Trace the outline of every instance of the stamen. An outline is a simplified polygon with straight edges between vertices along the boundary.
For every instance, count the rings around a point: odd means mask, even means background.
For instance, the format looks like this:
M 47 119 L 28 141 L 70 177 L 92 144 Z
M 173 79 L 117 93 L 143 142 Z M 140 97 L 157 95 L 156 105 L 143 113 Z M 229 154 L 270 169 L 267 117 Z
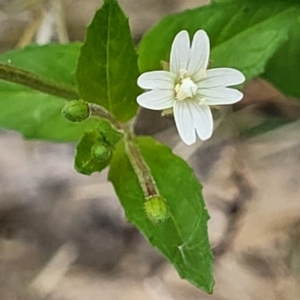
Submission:
M 205 104 L 206 103 L 206 99 L 201 97 L 201 98 L 198 99 L 198 104 L 201 105 Z
M 183 80 L 184 79 L 186 74 L 187 74 L 187 70 L 183 69 L 180 69 L 179 72 L 180 79 Z

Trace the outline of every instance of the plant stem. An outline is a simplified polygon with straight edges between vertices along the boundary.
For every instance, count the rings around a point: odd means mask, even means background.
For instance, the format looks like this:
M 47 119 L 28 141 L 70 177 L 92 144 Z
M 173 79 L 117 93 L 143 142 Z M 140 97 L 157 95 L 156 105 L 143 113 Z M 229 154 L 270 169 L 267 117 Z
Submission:
M 114 116 L 113 116 L 102 107 L 96 104 L 90 103 L 89 104 L 90 112 L 92 116 L 97 116 L 101 118 L 107 119 L 116 129 L 120 129 L 123 130 L 123 128 L 122 124 L 115 119 Z
M 128 132 L 125 136 L 125 144 L 127 155 L 134 170 L 137 176 L 144 194 L 146 199 L 147 199 L 153 196 L 159 195 L 155 182 L 147 165 L 142 156 L 139 149 L 135 143 L 133 139 L 134 136 L 132 132 Z
M 64 98 L 68 100 L 76 100 L 81 98 L 75 88 L 62 84 L 57 83 L 43 78 L 32 73 L 12 66 L 0 63 L 0 79 L 10 82 L 20 84 L 44 93 L 59 97 Z M 107 111 L 103 108 L 97 104 L 89 103 L 91 115 L 97 116 L 108 120 L 117 129 L 123 129 L 124 124 L 122 124 L 113 116 Z
M 11 82 L 23 85 L 42 92 L 55 96 L 71 100 L 80 99 L 79 95 L 75 88 L 65 85 L 61 84 L 45 79 L 30 72 L 8 65 L 0 63 L 0 79 Z

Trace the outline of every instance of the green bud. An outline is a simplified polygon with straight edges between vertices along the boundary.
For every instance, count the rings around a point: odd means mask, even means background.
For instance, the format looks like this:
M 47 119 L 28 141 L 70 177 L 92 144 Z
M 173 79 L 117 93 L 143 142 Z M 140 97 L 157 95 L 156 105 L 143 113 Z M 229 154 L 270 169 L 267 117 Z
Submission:
M 63 107 L 62 111 L 63 115 L 70 121 L 75 122 L 80 122 L 88 118 L 90 114 L 88 103 L 83 100 L 74 100 L 69 102 Z
M 156 224 L 160 222 L 164 222 L 165 221 L 170 217 L 169 212 L 169 210 L 167 204 L 164 199 L 160 196 L 156 195 L 151 197 L 146 201 L 144 205 L 145 211 L 149 220 Z
M 112 151 L 111 146 L 104 142 L 98 141 L 100 142 L 98 142 L 92 146 L 91 151 L 91 153 L 92 157 L 98 161 L 104 161 L 108 160 L 111 156 L 112 155 Z

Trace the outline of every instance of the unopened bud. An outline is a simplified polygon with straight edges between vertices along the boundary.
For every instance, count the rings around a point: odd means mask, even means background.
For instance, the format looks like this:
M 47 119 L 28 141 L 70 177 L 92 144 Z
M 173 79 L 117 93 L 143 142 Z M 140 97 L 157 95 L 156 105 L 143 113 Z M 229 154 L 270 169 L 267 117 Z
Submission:
M 104 161 L 108 160 L 111 156 L 112 155 L 112 151 L 111 146 L 104 142 L 97 142 L 97 143 L 93 145 L 91 149 L 91 153 L 93 158 L 99 161 Z
M 153 222 L 153 223 L 157 223 L 166 221 L 169 217 L 169 210 L 167 204 L 164 199 L 160 196 L 156 195 L 157 196 L 153 196 L 146 201 L 144 205 L 145 211 L 149 220 Z
M 88 118 L 90 114 L 89 106 L 88 103 L 83 100 L 74 100 L 72 101 L 71 101 L 64 106 L 62 110 L 63 115 L 70 121 L 75 122 L 80 122 Z

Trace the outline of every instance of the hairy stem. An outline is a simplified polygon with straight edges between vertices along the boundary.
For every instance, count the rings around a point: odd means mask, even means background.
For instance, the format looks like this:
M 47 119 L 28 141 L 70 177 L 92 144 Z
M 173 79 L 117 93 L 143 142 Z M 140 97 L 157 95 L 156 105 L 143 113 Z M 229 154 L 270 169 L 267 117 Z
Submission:
M 79 99 L 80 98 L 76 89 L 70 86 L 65 85 L 61 84 L 45 79 L 30 72 L 8 65 L 4 64 L 0 64 L 0 79 L 11 82 L 23 85 L 47 94 L 71 100 Z
M 126 151 L 131 164 L 137 176 L 146 199 L 152 197 L 150 196 L 154 196 L 159 195 L 155 182 L 147 165 L 142 156 L 139 149 L 135 143 L 133 139 L 133 133 L 131 132 L 127 132 L 126 137 L 125 145 L 126 147 Z
M 59 97 L 64 98 L 68 100 L 74 100 L 81 99 L 76 89 L 70 86 L 65 85 L 54 82 L 43 78 L 32 73 L 18 68 L 0 63 L 0 79 L 10 82 L 20 84 L 44 93 Z M 113 116 L 107 111 L 103 108 L 97 104 L 89 103 L 91 115 L 97 116 L 108 120 L 117 129 L 123 129 L 123 125 Z

